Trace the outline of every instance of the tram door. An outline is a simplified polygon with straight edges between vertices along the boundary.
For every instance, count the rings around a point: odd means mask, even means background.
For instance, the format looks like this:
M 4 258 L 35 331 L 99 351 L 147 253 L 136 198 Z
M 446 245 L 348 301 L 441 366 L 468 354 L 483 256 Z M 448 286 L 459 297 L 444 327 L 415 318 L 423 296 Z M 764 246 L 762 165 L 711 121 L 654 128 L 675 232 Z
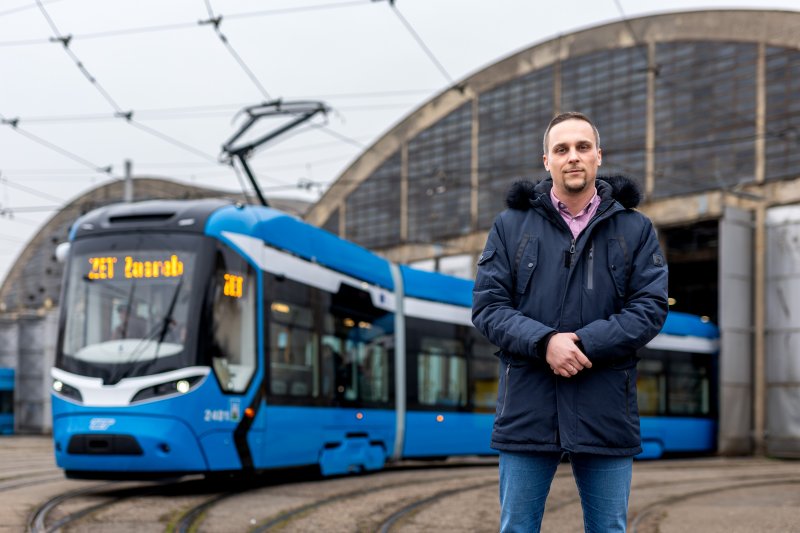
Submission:
M 447 323 L 407 317 L 407 374 L 409 395 L 404 455 L 409 457 L 418 456 L 429 457 L 464 453 L 472 453 L 475 429 L 471 414 L 468 410 L 468 361 L 465 341 L 468 337 L 468 327 Z

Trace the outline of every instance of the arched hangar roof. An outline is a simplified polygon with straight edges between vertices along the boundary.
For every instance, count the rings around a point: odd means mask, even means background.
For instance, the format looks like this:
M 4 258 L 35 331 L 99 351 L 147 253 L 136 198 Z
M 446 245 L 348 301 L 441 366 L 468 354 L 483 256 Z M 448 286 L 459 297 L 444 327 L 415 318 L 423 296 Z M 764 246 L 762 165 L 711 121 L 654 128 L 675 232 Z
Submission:
M 540 148 L 543 129 L 555 113 L 572 109 L 587 112 L 600 126 L 605 170 L 625 173 L 639 182 L 651 206 L 680 195 L 800 176 L 800 171 L 782 175 L 779 170 L 795 164 L 786 134 L 800 118 L 798 90 L 796 68 L 800 51 L 800 12 L 765 10 L 706 10 L 655 15 L 607 24 L 562 35 L 513 54 L 465 78 L 429 100 L 390 129 L 349 166 L 305 216 L 307 220 L 369 247 L 386 251 L 395 246 L 423 246 L 432 242 L 459 249 L 479 249 L 493 215 L 502 208 L 503 193 L 512 179 L 544 177 Z M 733 149 L 709 159 L 701 151 L 720 139 Z M 391 226 L 383 240 L 362 238 L 358 231 L 372 231 L 382 223 Z M 400 261 L 435 255 L 430 251 L 389 256 Z M 762 140 L 771 136 L 784 144 L 774 149 Z M 501 137 L 525 139 L 525 144 L 516 146 Z M 669 206 L 671 214 L 680 212 L 684 202 Z M 433 222 L 438 211 L 449 211 Z M 687 212 L 672 218 L 696 216 Z M 458 207 L 467 214 L 459 218 Z

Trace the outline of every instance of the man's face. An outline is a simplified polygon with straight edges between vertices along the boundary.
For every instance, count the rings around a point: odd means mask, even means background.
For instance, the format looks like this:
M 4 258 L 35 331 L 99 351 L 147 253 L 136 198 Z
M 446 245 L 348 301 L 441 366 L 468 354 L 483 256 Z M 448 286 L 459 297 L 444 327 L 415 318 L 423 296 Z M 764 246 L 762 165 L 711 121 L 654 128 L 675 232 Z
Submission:
M 597 170 L 601 163 L 601 150 L 597 147 L 592 126 L 583 120 L 575 119 L 569 119 L 554 126 L 550 129 L 548 137 L 548 153 L 543 156 L 544 166 L 550 173 L 552 177 L 556 195 L 562 197 L 573 194 L 579 194 L 589 188 L 594 187 Z

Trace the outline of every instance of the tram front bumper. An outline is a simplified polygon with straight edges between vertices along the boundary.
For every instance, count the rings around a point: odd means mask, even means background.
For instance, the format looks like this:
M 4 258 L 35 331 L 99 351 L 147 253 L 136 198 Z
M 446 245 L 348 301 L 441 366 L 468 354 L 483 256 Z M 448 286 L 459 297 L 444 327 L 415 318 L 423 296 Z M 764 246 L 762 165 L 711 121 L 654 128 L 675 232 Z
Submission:
M 131 473 L 182 474 L 208 471 L 208 463 L 194 434 L 188 426 L 176 418 L 157 416 L 105 414 L 101 415 L 70 414 L 58 416 L 54 420 L 53 431 L 56 461 L 57 465 L 67 471 L 68 475 L 80 472 L 95 473 L 100 477 L 102 473 L 117 474 Z

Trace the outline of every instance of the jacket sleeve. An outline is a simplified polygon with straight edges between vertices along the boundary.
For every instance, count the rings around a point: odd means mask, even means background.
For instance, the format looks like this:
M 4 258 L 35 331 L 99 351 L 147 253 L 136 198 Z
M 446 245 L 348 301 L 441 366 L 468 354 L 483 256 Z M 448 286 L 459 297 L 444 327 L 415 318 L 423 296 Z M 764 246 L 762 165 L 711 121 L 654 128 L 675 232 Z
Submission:
M 555 330 L 526 316 L 514 307 L 513 297 L 512 265 L 506 245 L 501 216 L 498 215 L 489 234 L 485 248 L 479 260 L 473 296 L 472 320 L 477 329 L 492 343 L 507 353 L 528 358 L 538 358 L 538 343 L 547 341 Z
M 607 319 L 594 321 L 575 332 L 580 339 L 587 357 L 593 361 L 609 360 L 634 351 L 642 347 L 658 334 L 666 318 L 668 307 L 668 269 L 659 245 L 657 237 L 650 221 L 646 220 L 637 246 L 634 253 L 626 298 L 624 305 L 620 312 L 612 315 Z

